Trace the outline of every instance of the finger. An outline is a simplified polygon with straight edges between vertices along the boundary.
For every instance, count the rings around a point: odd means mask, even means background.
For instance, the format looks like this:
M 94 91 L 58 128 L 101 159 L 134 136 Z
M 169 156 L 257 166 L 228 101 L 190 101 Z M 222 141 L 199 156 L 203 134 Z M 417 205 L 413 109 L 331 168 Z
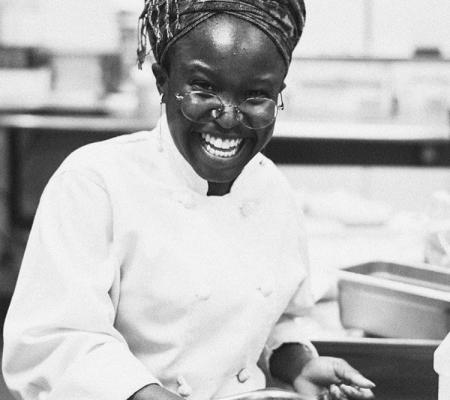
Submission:
M 358 371 L 347 363 L 344 359 L 336 359 L 334 366 L 336 376 L 340 378 L 343 382 L 351 384 L 352 386 L 356 386 L 366 388 L 373 388 L 376 386 L 373 382 L 366 378 Z
M 294 380 L 293 385 L 295 390 L 299 393 L 303 395 L 307 395 L 314 396 L 322 392 L 324 388 L 324 386 L 319 385 L 304 378 L 300 376 Z
M 373 399 L 374 399 L 374 395 L 372 391 L 369 389 L 364 388 L 360 388 L 343 384 L 342 383 L 339 387 L 342 392 L 348 397 L 352 399 L 368 400 Z
M 333 384 L 330 387 L 330 391 L 331 399 L 334 400 L 348 400 L 348 398 L 341 389 L 337 385 Z

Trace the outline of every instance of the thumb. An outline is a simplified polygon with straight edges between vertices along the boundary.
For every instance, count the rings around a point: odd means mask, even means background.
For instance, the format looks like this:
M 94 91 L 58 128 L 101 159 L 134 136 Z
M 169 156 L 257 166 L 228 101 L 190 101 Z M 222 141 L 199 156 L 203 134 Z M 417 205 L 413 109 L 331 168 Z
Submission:
M 361 373 L 351 366 L 343 359 L 336 358 L 333 363 L 334 371 L 335 374 L 338 379 L 347 384 L 364 388 L 374 388 L 375 384 L 371 381 L 363 376 Z

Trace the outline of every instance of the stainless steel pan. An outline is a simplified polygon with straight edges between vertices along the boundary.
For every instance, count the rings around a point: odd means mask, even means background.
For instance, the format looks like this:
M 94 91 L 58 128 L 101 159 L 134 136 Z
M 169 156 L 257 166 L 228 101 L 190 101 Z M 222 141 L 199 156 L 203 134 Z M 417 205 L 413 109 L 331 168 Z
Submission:
M 216 400 L 328 400 L 330 399 L 328 391 L 325 392 L 317 396 L 307 396 L 301 395 L 295 392 L 280 389 L 276 388 L 269 388 L 253 391 L 252 391 L 225 397 Z

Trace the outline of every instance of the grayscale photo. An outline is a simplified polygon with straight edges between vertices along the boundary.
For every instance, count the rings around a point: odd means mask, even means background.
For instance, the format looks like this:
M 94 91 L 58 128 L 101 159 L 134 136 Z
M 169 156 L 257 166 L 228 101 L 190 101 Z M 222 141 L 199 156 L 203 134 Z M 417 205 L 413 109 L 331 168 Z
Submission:
M 450 1 L 441 0 L 0 0 L 0 400 L 450 400 Z

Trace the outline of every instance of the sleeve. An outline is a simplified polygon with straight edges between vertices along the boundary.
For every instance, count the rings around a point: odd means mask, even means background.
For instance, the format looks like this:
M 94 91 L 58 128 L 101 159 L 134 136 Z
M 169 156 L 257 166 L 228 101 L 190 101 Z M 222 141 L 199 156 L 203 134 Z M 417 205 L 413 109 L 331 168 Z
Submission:
M 125 400 L 145 385 L 159 382 L 131 352 L 121 334 L 114 328 L 115 310 L 112 294 L 120 268 L 119 262 L 112 253 L 112 234 L 111 207 L 108 195 L 102 185 L 90 176 L 68 171 L 55 174 L 43 193 L 29 238 L 16 287 L 4 326 L 3 370 L 6 383 L 16 398 L 31 400 L 76 400 Z
M 308 315 L 314 303 L 314 301 L 311 289 L 307 245 L 306 235 L 303 223 L 303 215 L 298 211 L 299 218 L 297 218 L 298 224 L 298 243 L 301 260 L 298 267 L 303 269 L 303 279 L 301 279 L 295 292 L 284 311 L 273 328 L 269 337 L 266 343 L 262 357 L 266 368 L 268 371 L 269 360 L 273 351 L 285 343 L 298 343 L 307 347 L 310 351 L 313 357 L 318 357 L 317 351 L 309 339 L 304 332 L 303 325 L 304 319 L 308 318 Z

